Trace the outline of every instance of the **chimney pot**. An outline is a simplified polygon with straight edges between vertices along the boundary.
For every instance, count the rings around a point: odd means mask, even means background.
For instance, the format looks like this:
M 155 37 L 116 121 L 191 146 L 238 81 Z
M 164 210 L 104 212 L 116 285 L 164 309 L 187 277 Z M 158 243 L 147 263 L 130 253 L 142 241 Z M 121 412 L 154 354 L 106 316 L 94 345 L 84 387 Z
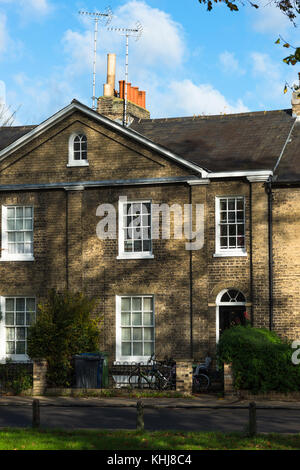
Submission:
M 108 55 L 107 53 L 107 84 L 110 85 L 111 89 L 111 95 L 109 96 L 113 96 L 114 91 L 115 87 L 115 78 L 116 58 L 116 54 L 109 53 Z

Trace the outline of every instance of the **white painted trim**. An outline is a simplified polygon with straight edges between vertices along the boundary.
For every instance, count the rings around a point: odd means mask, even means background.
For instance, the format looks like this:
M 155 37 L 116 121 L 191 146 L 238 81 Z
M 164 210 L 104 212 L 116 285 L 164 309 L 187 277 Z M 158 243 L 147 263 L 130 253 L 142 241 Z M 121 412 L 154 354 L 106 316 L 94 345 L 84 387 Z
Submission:
M 220 257 L 247 257 L 248 255 L 246 251 L 228 250 L 222 250 L 224 251 L 217 252 L 213 254 L 213 257 L 217 258 Z
M 187 183 L 188 185 L 193 186 L 202 185 L 206 185 L 210 184 L 210 179 L 204 178 L 202 178 L 198 180 L 188 180 Z
M 5 148 L 0 153 L 0 161 L 8 156 L 12 152 L 17 150 L 26 144 L 63 119 L 68 115 L 77 110 L 98 121 L 120 133 L 140 143 L 170 159 L 179 163 L 185 167 L 192 169 L 198 173 L 200 173 L 202 177 L 207 177 L 208 172 L 197 165 L 190 162 L 159 145 L 153 142 L 147 138 L 129 128 L 125 127 L 114 121 L 101 115 L 95 111 L 78 102 L 71 102 L 69 105 L 59 111 L 32 130 Z
M 146 254 L 135 252 L 137 253 L 124 253 L 122 254 L 117 256 L 116 259 L 120 260 L 131 259 L 154 259 L 154 255 L 152 254 Z
M 243 198 L 244 202 L 244 225 L 246 230 L 245 210 L 245 195 L 226 195 L 224 196 L 216 196 L 215 199 L 215 252 L 212 257 L 230 257 L 243 256 L 247 256 L 246 247 L 238 249 L 236 248 L 231 249 L 227 248 L 225 249 L 221 249 L 220 244 L 220 199 Z M 245 229 L 245 233 L 244 237 L 246 246 L 246 231 Z
M 84 135 L 87 138 L 84 132 L 80 130 L 77 131 L 72 133 L 69 138 L 68 147 L 68 162 L 67 167 L 76 167 L 89 166 L 89 164 L 88 160 L 83 159 L 79 160 L 74 160 L 74 141 L 76 137 L 80 135 Z
M 0 310 L 2 317 L 0 320 L 0 363 L 4 364 L 8 360 L 15 362 L 32 362 L 28 354 L 6 354 L 6 337 L 5 314 L 5 298 L 35 298 L 35 315 L 36 311 L 37 304 L 35 296 L 21 295 L 8 295 L 6 296 L 0 296 Z
M 209 179 L 219 178 L 240 177 L 254 177 L 256 176 L 261 178 L 264 177 L 266 181 L 269 177 L 273 175 L 273 171 L 269 170 L 251 170 L 247 171 L 239 171 L 217 172 L 213 172 L 206 174 Z
M 247 302 L 221 302 L 220 300 L 225 293 L 229 290 L 237 290 L 240 292 L 244 295 L 243 292 L 238 289 L 233 287 L 229 287 L 220 291 L 216 298 L 216 344 L 218 344 L 220 335 L 219 332 L 220 325 L 219 320 L 219 307 L 222 306 L 229 306 L 233 307 L 234 306 L 244 306 L 248 305 Z
M 130 259 L 153 259 L 154 255 L 152 251 L 152 199 L 131 200 L 125 199 L 121 195 L 118 202 L 118 256 L 115 258 L 119 260 Z M 128 203 L 132 204 L 137 203 L 150 203 L 151 207 L 150 221 L 151 237 L 151 251 L 147 252 L 124 252 L 124 241 L 123 218 L 123 205 Z
M 155 350 L 155 296 L 151 294 L 132 294 L 128 295 L 116 295 L 116 354 L 114 362 L 118 364 L 127 363 L 131 363 L 135 362 L 136 363 L 143 362 L 145 365 L 150 358 L 150 356 L 122 356 L 121 353 L 121 299 L 126 297 L 130 298 L 135 297 L 152 297 L 153 313 L 153 317 L 154 339 L 154 352 Z
M 34 206 L 30 205 L 31 204 L 25 205 L 16 204 L 14 205 L 2 205 L 2 209 L 1 222 L 2 220 L 1 229 L 1 253 L 0 262 L 15 261 L 35 261 L 34 256 Z M 22 253 L 14 254 L 8 253 L 8 248 L 7 225 L 7 208 L 10 207 L 18 207 L 16 206 L 23 207 L 32 207 L 32 229 L 33 239 L 32 243 L 33 253 Z

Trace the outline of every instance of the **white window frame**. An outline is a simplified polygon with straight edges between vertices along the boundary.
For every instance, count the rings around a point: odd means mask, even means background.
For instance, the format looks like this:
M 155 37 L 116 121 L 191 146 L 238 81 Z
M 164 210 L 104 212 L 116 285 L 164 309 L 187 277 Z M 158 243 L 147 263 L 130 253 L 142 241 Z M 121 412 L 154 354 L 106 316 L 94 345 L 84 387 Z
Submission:
M 153 259 L 154 257 L 152 250 L 153 246 L 152 231 L 152 202 L 150 199 L 146 200 L 147 199 L 137 200 L 124 200 L 123 197 L 119 199 L 118 206 L 118 254 L 117 259 Z M 136 204 L 134 203 L 149 204 L 150 202 L 151 210 L 150 218 L 151 242 L 151 250 L 146 252 L 124 252 L 124 238 L 123 215 L 123 210 L 124 204 Z
M 0 323 L 0 363 L 4 363 L 8 360 L 15 362 L 30 362 L 31 360 L 28 354 L 6 354 L 6 333 L 5 312 L 5 302 L 6 298 L 11 298 L 15 299 L 19 298 L 30 299 L 35 299 L 35 316 L 36 314 L 36 310 L 37 304 L 35 296 L 21 295 L 9 295 L 5 296 L 0 296 L 0 310 L 1 314 Z M 23 327 L 28 328 L 28 325 Z
M 79 131 L 71 134 L 69 140 L 68 155 L 69 155 L 67 167 L 76 167 L 89 166 L 89 164 L 88 159 L 84 159 L 76 160 L 74 158 L 74 141 L 76 137 L 80 135 L 84 135 L 87 139 L 85 132 Z
M 1 233 L 2 231 L 1 250 L 1 256 L 0 261 L 34 261 L 34 208 L 31 204 L 26 205 L 17 204 L 13 205 L 2 205 L 2 228 Z M 11 207 L 32 207 L 32 233 L 33 237 L 32 244 L 32 253 L 8 253 L 8 242 L 7 219 L 7 209 Z
M 219 257 L 242 256 L 247 256 L 246 247 L 246 222 L 245 218 L 246 214 L 245 200 L 245 196 L 237 195 L 226 195 L 224 196 L 217 196 L 215 199 L 215 250 L 214 257 Z M 220 200 L 223 199 L 238 199 L 236 198 L 243 199 L 244 203 L 244 228 L 245 232 L 244 234 L 245 246 L 241 248 L 221 248 L 220 243 L 220 235 L 221 237 L 220 228 Z
M 150 358 L 150 356 L 122 356 L 121 345 L 122 341 L 121 334 L 121 299 L 124 298 L 140 297 L 141 298 L 152 298 L 153 314 L 153 322 L 154 338 L 153 342 L 154 350 L 155 351 L 155 295 L 137 294 L 132 294 L 130 295 L 124 295 L 116 296 L 116 361 L 114 362 L 121 363 L 134 363 L 143 362 L 145 365 Z

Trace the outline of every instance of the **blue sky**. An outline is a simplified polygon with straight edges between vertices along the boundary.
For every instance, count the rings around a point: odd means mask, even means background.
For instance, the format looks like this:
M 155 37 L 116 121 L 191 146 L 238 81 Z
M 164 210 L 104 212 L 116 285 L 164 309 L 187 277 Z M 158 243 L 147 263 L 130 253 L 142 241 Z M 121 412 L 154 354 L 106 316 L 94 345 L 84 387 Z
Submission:
M 285 65 L 281 59 L 291 52 L 274 43 L 280 33 L 291 44 L 299 45 L 300 39 L 299 28 L 294 28 L 277 8 L 267 5 L 257 10 L 249 6 L 241 7 L 239 12 L 231 13 L 225 6 L 217 4 L 213 11 L 209 12 L 195 0 L 139 0 L 96 2 L 92 0 L 78 1 L 32 0 L 0 0 L 0 100 L 13 110 L 17 110 L 15 124 L 37 124 L 68 104 L 74 97 L 91 107 L 94 21 L 78 14 L 78 10 L 95 11 L 104 11 L 109 4 L 114 15 L 110 26 L 134 27 L 138 20 L 143 26 L 143 33 L 139 41 L 129 40 L 129 82 L 147 92 L 146 103 L 152 117 L 168 117 L 281 109 L 290 107 L 290 92 L 283 94 L 284 84 L 296 82 L 300 68 Z M 98 42 L 96 96 L 102 95 L 106 76 L 106 56 L 109 51 L 117 54 L 117 80 L 124 79 L 125 63 L 125 44 L 124 37 L 103 27 L 99 29 Z

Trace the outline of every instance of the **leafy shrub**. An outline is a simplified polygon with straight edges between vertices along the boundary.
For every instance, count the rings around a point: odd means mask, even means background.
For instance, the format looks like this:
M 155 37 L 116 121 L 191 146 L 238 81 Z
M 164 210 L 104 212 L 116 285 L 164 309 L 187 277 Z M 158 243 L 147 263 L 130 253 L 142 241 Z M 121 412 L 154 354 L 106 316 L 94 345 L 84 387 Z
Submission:
M 24 364 L 12 363 L 8 361 L 6 364 L 0 364 L 0 379 L 1 389 L 7 392 L 11 391 L 17 395 L 23 391 L 32 388 L 33 381 L 32 364 Z
M 300 366 L 292 363 L 291 357 L 294 351 L 288 342 L 280 339 L 275 333 L 264 329 L 253 328 L 250 326 L 236 326 L 223 332 L 218 345 L 218 356 L 220 365 L 226 363 L 232 363 L 234 378 L 234 387 L 237 389 L 246 389 L 256 393 L 260 392 L 277 391 L 283 393 L 300 390 Z
M 68 291 L 61 293 L 51 290 L 45 303 L 38 306 L 37 319 L 36 323 L 29 328 L 28 349 L 28 353 L 31 358 L 45 358 L 48 362 L 48 371 L 47 375 L 48 385 L 58 387 L 67 387 L 71 385 L 72 379 L 72 355 L 88 352 L 95 352 L 99 347 L 99 338 L 100 334 L 99 325 L 99 321 L 91 318 L 91 314 L 94 310 L 96 305 L 96 300 L 89 298 L 81 293 L 72 293 Z

